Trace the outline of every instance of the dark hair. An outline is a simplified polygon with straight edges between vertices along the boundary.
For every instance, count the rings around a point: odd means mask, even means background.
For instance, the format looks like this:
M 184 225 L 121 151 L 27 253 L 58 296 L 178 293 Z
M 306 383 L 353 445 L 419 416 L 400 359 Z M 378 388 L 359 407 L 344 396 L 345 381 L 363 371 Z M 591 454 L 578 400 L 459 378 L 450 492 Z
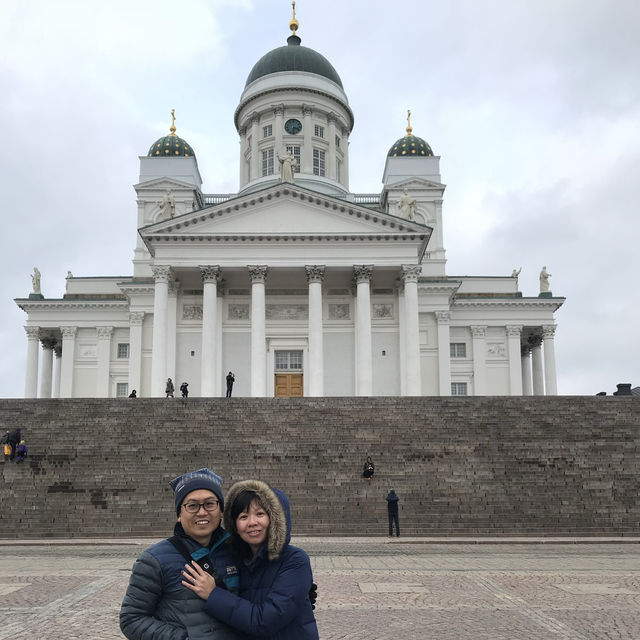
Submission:
M 230 508 L 230 523 L 231 545 L 241 556 L 250 558 L 252 555 L 252 551 L 248 544 L 240 537 L 237 530 L 236 521 L 240 514 L 249 512 L 250 504 L 255 500 L 264 510 L 268 512 L 260 497 L 255 491 L 249 490 L 244 490 L 235 498 Z

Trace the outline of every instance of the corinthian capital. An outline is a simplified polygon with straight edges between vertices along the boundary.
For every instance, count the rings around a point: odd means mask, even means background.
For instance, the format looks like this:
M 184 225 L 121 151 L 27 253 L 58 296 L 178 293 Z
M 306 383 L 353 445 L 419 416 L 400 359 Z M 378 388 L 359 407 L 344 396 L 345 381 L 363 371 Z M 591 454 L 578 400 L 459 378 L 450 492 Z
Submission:
M 129 320 L 130 326 L 140 326 L 143 324 L 144 316 L 144 312 L 129 312 Z
M 542 330 L 543 338 L 553 338 L 555 334 L 556 329 L 556 325 L 543 325 Z
M 422 269 L 421 265 L 402 265 L 401 268 L 402 269 L 401 276 L 402 279 L 405 284 L 409 282 L 417 282 L 419 277 L 422 273 Z
M 96 328 L 98 337 L 98 339 L 104 340 L 106 339 L 110 339 L 113 332 L 113 326 L 100 326 Z
M 353 270 L 354 275 L 354 279 L 357 284 L 370 282 L 372 275 L 373 265 L 354 265 Z
M 74 326 L 64 326 L 60 328 L 63 339 L 75 339 L 77 332 L 78 328 Z
M 247 266 L 251 282 L 254 283 L 264 283 L 267 277 L 268 267 L 265 265 L 249 265 Z
M 216 283 L 219 281 L 221 273 L 219 265 L 201 265 L 199 267 L 203 283 Z
M 522 325 L 507 325 L 506 328 L 506 332 L 508 337 L 520 337 L 523 328 Z
M 38 341 L 40 332 L 40 327 L 34 326 L 25 326 L 25 331 L 29 340 L 33 339 Z
M 151 267 L 156 284 L 157 283 L 169 283 L 172 276 L 172 270 L 170 266 L 164 265 L 155 265 Z
M 472 335 L 472 337 L 477 338 L 484 338 L 486 335 L 486 331 L 487 327 L 488 326 L 485 325 L 481 326 L 472 326 L 470 327 Z
M 325 272 L 325 265 L 306 265 L 305 267 L 306 275 L 308 283 L 317 282 L 322 282 Z
M 437 321 L 438 325 L 445 325 L 450 324 L 451 320 L 451 311 L 436 311 L 435 314 Z

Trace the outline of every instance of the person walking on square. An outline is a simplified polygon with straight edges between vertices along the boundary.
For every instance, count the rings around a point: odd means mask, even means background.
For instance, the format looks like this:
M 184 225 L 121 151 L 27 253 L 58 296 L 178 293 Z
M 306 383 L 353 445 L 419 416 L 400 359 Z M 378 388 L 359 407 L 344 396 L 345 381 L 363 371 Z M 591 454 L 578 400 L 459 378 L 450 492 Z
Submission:
M 235 378 L 234 374 L 230 371 L 226 377 L 226 397 L 229 398 L 232 396 L 232 392 L 234 381 L 235 383 Z
M 174 385 L 171 379 L 172 378 L 168 378 L 165 389 L 166 397 L 169 398 L 169 397 L 173 398 L 174 396 Z
M 186 562 L 195 561 L 205 571 L 212 572 L 218 585 L 232 594 L 239 591 L 239 569 L 227 543 L 230 536 L 220 525 L 224 508 L 221 477 L 206 468 L 184 474 L 170 481 L 178 520 L 174 528 L 174 536 L 151 546 L 140 555 L 133 566 L 129 583 L 120 611 L 120 628 L 127 640 L 241 640 L 244 636 L 207 614 L 204 601 L 181 584 Z
M 188 388 L 188 383 L 184 382 L 180 385 L 180 390 L 183 398 L 187 398 L 189 393 Z
M 394 489 L 391 489 L 386 498 L 387 502 L 389 530 L 389 537 L 393 537 L 393 524 L 395 523 L 396 536 L 400 537 L 399 526 L 399 517 L 398 506 L 399 498 Z

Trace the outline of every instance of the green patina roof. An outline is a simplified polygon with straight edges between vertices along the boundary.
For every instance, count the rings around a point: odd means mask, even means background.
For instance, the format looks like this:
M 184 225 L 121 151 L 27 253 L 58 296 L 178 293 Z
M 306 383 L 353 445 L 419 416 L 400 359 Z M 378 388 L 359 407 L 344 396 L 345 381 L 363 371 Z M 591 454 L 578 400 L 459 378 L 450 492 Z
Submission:
M 301 40 L 298 36 L 292 35 L 287 40 L 287 45 L 274 49 L 263 56 L 253 67 L 247 79 L 245 86 L 260 78 L 273 73 L 288 71 L 296 71 L 312 73 L 322 76 L 331 80 L 342 87 L 342 82 L 336 70 L 326 58 L 312 49 L 300 45 Z
M 406 135 L 395 142 L 388 153 L 388 157 L 417 156 L 434 156 L 433 152 L 429 144 L 423 139 L 413 135 Z
M 195 157 L 195 153 L 189 144 L 184 140 L 175 134 L 171 134 L 157 140 L 150 148 L 148 154 L 149 157 Z

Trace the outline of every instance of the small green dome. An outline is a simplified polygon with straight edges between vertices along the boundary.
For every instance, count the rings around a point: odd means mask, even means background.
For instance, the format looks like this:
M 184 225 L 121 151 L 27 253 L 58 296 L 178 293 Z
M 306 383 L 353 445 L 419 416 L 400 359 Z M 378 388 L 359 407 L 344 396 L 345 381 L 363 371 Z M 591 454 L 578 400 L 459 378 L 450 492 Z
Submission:
M 287 40 L 287 45 L 274 49 L 263 56 L 254 66 L 249 74 L 245 86 L 264 76 L 274 73 L 286 71 L 295 71 L 311 73 L 325 77 L 343 87 L 341 80 L 336 70 L 326 58 L 314 50 L 300 45 L 301 39 L 296 35 L 292 35 Z
M 195 153 L 189 144 L 184 140 L 175 134 L 171 134 L 158 139 L 150 148 L 148 154 L 149 157 L 195 157 Z
M 422 138 L 409 134 L 396 141 L 387 154 L 390 157 L 415 156 L 434 156 L 433 152 L 429 144 Z

